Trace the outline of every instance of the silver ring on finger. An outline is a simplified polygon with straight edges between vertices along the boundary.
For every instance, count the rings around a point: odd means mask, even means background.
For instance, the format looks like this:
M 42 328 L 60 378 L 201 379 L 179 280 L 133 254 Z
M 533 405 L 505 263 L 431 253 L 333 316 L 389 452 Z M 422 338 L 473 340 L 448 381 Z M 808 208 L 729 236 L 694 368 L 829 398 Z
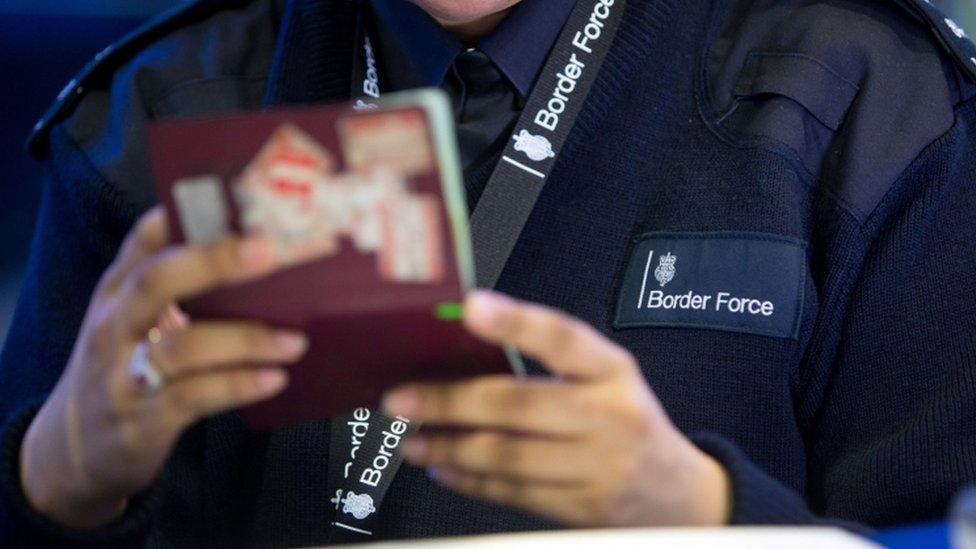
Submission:
M 134 349 L 129 368 L 130 377 L 138 389 L 147 394 L 153 394 L 157 393 L 163 389 L 165 385 L 165 379 L 159 369 L 152 361 L 149 355 L 149 341 L 144 340 L 137 343 Z

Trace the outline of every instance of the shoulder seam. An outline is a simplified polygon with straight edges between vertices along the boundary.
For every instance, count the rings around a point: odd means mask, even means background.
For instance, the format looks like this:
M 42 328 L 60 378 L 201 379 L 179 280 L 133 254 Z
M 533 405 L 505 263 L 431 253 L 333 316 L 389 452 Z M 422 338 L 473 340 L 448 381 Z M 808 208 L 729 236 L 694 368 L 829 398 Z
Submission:
M 931 140 L 911 161 L 905 169 L 901 172 L 875 207 L 866 216 L 864 222 L 864 229 L 868 229 L 869 226 L 878 227 L 884 224 L 885 220 L 878 218 L 881 207 L 892 194 L 899 190 L 898 184 L 913 167 L 945 142 L 955 138 L 961 128 L 959 121 L 959 111 L 976 106 L 976 97 L 972 97 L 957 104 L 953 109 L 955 119 L 953 123 L 945 132 Z

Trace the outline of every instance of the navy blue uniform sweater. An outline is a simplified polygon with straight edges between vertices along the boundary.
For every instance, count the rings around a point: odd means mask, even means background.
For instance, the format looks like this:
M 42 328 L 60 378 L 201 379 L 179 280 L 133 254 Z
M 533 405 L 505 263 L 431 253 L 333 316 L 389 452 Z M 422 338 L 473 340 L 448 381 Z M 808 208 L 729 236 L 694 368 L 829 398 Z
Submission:
M 976 479 L 976 104 L 966 52 L 943 28 L 939 39 L 914 3 L 843 0 L 717 1 L 631 0 L 614 46 L 497 287 L 506 293 L 561 308 L 590 323 L 631 351 L 677 426 L 728 469 L 733 485 L 734 524 L 849 522 L 878 526 L 940 518 L 953 491 Z M 29 274 L 0 363 L 0 412 L 5 420 L 0 457 L 2 544 L 86 544 L 276 546 L 323 543 L 333 511 L 327 488 L 329 425 L 310 424 L 266 434 L 251 434 L 234 413 L 207 420 L 185 434 L 154 487 L 134 500 L 124 517 L 96 532 L 68 532 L 32 512 L 19 488 L 17 455 L 24 430 L 65 366 L 93 288 L 136 217 L 156 202 L 144 146 L 144 129 L 151 120 L 348 98 L 357 3 L 343 0 L 200 2 L 107 52 L 68 89 L 30 143 L 48 173 Z M 686 259 L 702 251 L 696 238 L 719 231 L 747 257 L 762 242 L 791 243 L 803 252 L 788 275 L 750 280 L 758 296 L 786 289 L 798 296 L 792 329 L 761 332 L 716 313 L 705 328 L 664 313 L 649 322 L 650 310 L 619 312 L 621 292 L 636 292 L 629 265 L 647 253 L 639 234 L 684 233 L 686 251 L 678 254 L 673 279 L 725 284 L 727 272 L 744 272 L 720 241 L 701 264 Z M 400 538 L 558 527 L 513 510 L 469 500 L 436 487 L 419 469 L 403 468 L 383 505 L 379 537 Z M 667 268 L 651 284 L 666 291 Z

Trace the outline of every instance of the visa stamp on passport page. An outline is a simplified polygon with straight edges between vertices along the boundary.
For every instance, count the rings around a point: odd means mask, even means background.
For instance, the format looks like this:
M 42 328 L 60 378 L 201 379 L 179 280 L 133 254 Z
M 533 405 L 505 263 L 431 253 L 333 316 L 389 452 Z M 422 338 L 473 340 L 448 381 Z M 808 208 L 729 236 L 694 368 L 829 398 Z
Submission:
M 347 161 L 351 169 L 359 171 L 368 170 L 377 165 L 383 165 L 408 175 L 425 172 L 431 169 L 434 163 L 427 122 L 422 113 L 415 111 L 403 111 L 401 112 L 373 112 L 367 116 L 348 117 L 340 121 L 338 127 Z
M 173 194 L 178 213 L 189 241 L 201 243 L 209 243 L 214 242 L 228 235 L 230 231 L 229 216 L 220 178 L 210 175 L 182 179 L 174 185 Z
M 294 125 L 286 123 L 279 127 L 254 159 L 233 184 L 234 195 L 238 200 L 241 213 L 241 223 L 246 233 L 267 235 L 275 243 L 280 258 L 287 263 L 295 263 L 322 255 L 333 255 L 339 250 L 339 233 L 330 218 L 320 215 L 316 203 L 320 188 L 336 174 L 338 168 L 336 160 L 324 147 Z
M 382 243 L 379 259 L 381 275 L 390 280 L 401 281 L 424 281 L 439 280 L 444 274 L 444 254 L 442 249 L 444 240 L 441 228 L 439 208 L 436 198 L 429 196 L 399 197 L 384 204 Z

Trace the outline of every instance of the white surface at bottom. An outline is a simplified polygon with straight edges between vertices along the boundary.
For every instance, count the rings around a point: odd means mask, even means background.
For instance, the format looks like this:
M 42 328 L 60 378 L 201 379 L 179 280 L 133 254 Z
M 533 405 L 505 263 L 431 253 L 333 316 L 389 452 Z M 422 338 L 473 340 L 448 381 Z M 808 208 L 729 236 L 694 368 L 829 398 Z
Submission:
M 563 531 L 552 533 L 509 534 L 401 542 L 383 542 L 351 546 L 372 549 L 383 548 L 486 549 L 501 548 L 510 549 L 548 547 L 552 548 L 603 547 L 607 548 L 638 547 L 693 549 L 712 549 L 716 548 L 749 549 L 781 548 L 798 549 L 859 549 L 880 547 L 870 541 L 839 529 L 818 527 L 770 527 L 764 528 L 742 527 L 721 528 L 671 528 Z

